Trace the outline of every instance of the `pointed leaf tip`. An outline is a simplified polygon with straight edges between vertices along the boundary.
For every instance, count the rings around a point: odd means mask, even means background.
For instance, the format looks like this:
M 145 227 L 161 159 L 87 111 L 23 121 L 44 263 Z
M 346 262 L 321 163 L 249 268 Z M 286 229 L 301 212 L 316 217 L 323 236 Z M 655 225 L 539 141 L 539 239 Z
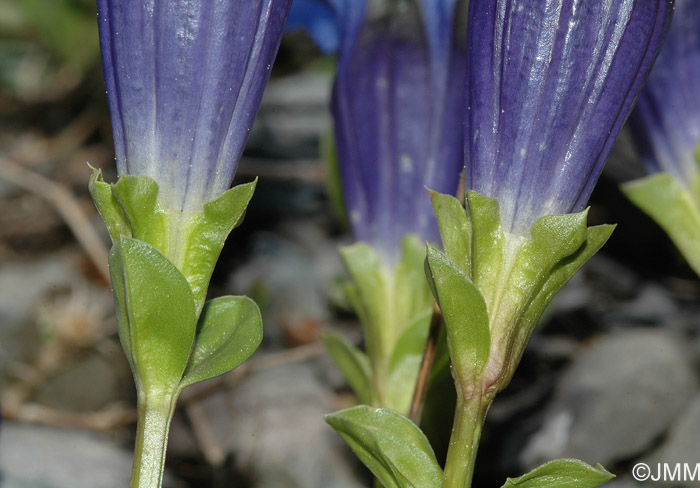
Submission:
M 386 488 L 435 488 L 441 486 L 442 473 L 429 442 L 421 430 L 407 418 L 395 411 L 384 408 L 375 408 L 362 405 L 330 414 L 325 417 L 326 422 L 338 432 L 358 456 Z
M 468 276 L 471 272 L 472 236 L 472 227 L 467 216 L 466 210 L 458 199 L 450 195 L 431 192 L 431 201 L 438 225 L 445 252 L 453 262 L 457 263 Z
M 601 485 L 615 476 L 598 464 L 591 466 L 579 460 L 573 459 L 558 459 L 547 463 L 518 478 L 508 478 L 502 488 L 591 488 Z

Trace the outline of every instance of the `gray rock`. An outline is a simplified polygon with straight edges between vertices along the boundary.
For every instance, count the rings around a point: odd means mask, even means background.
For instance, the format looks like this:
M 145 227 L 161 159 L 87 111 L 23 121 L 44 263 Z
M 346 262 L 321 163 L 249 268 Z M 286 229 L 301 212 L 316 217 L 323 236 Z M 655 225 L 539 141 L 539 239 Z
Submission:
M 617 308 L 612 316 L 618 320 L 625 320 L 640 323 L 647 323 L 654 324 L 667 322 L 675 316 L 678 312 L 678 308 L 667 290 L 653 283 L 644 286 L 635 299 Z
M 582 271 L 591 280 L 595 282 L 595 289 L 607 296 L 623 298 L 632 298 L 638 294 L 640 283 L 640 279 L 634 271 L 619 262 L 612 259 L 599 252 L 591 258 L 586 264 Z
M 87 353 L 79 357 L 70 359 L 68 363 L 62 366 L 60 371 L 40 386 L 34 396 L 33 401 L 56 409 L 73 412 L 89 412 L 99 410 L 114 402 L 135 403 L 135 393 L 132 376 L 126 358 L 119 345 L 115 344 L 104 354 L 94 353 Z
M 547 460 L 562 457 L 575 457 L 592 464 L 599 463 L 609 467 L 616 461 L 637 455 L 650 446 L 670 425 L 696 391 L 696 379 L 685 349 L 663 330 L 630 329 L 604 338 L 583 352 L 562 376 L 557 386 L 554 399 L 546 414 L 544 425 L 531 437 L 520 459 L 527 467 L 534 467 Z
M 326 229 L 316 221 L 308 219 L 286 219 L 280 226 L 279 231 L 281 235 L 300 246 L 312 260 L 313 272 L 321 283 L 328 283 L 339 274 L 345 273 L 345 269 L 342 263 L 339 252 L 340 243 L 336 240 L 329 237 Z
M 233 424 L 230 417 L 228 396 L 226 391 L 220 391 L 198 401 L 196 405 L 188 407 L 185 415 L 176 415 L 171 426 L 168 448 L 168 455 L 181 458 L 196 458 L 203 455 L 210 465 L 218 468 L 222 466 L 226 460 L 233 431 Z
M 69 259 L 61 255 L 54 255 L 40 261 L 25 263 L 12 262 L 3 264 L 0 268 L 0 323 L 4 324 L 0 329 L 0 339 L 3 339 L 17 327 L 27 320 L 29 314 L 41 298 L 53 289 L 74 284 L 79 278 Z
M 191 426 L 186 416 L 182 414 L 177 410 L 171 422 L 168 441 L 168 458 L 187 459 L 195 459 L 201 456 L 202 452 L 196 438 L 194 437 Z
M 57 254 L 36 262 L 23 263 L 11 262 L 0 265 L 0 390 L 6 385 L 7 375 L 13 371 L 13 366 L 17 363 L 32 361 L 41 344 L 41 336 L 35 320 L 35 309 L 52 291 L 63 288 L 67 289 L 82 281 L 66 255 Z
M 651 466 L 667 463 L 673 468 L 677 463 L 688 464 L 691 472 L 700 461 L 700 395 L 696 395 L 671 430 L 668 436 L 660 447 L 642 460 L 642 461 Z M 700 485 L 700 479 L 672 482 L 673 486 L 694 488 Z
M 0 485 L 4 488 L 122 488 L 129 485 L 132 465 L 132 454 L 106 439 L 91 433 L 47 427 L 28 426 L 5 422 L 0 433 Z M 184 484 L 171 477 L 167 477 L 164 486 L 171 488 L 181 488 Z
M 591 288 L 587 285 L 585 277 L 583 272 L 579 272 L 570 279 L 554 297 L 551 304 L 548 308 L 545 313 L 548 316 L 554 313 L 555 311 L 560 313 L 583 309 L 587 307 L 591 301 Z
M 259 114 L 252 132 L 249 146 L 269 146 L 270 135 L 274 135 L 276 145 L 295 145 L 304 140 L 312 140 L 317 142 L 319 137 L 329 131 L 330 121 L 330 113 L 328 109 L 333 75 L 331 71 L 310 70 L 272 80 L 266 88 Z
M 229 441 L 239 468 L 251 474 L 255 487 L 294 488 L 358 488 L 364 485 L 356 479 L 351 468 L 352 456 L 341 440 L 323 420 L 323 415 L 336 409 L 326 386 L 319 382 L 313 365 L 304 363 L 287 365 L 254 373 L 230 394 L 230 404 L 232 432 Z

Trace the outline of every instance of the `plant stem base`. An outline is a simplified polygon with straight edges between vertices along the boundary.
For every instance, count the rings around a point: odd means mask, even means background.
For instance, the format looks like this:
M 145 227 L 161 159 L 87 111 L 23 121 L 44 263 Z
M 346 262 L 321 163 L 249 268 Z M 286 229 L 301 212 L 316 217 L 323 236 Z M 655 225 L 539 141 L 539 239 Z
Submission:
M 488 398 L 477 395 L 467 399 L 458 394 L 455 416 L 445 467 L 443 481 L 443 488 L 467 488 L 471 487 L 478 446 L 485 417 L 491 402 Z
M 131 488 L 160 488 L 162 484 L 169 429 L 177 398 L 177 394 L 158 394 L 144 395 L 140 394 L 138 402 L 138 420 Z

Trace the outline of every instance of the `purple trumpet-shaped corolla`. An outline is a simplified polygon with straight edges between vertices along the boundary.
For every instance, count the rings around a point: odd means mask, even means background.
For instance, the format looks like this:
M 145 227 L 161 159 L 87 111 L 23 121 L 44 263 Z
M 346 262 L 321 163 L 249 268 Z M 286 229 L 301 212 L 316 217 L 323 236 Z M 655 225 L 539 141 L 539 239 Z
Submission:
M 700 3 L 696 0 L 677 0 L 674 18 L 667 38 L 635 108 L 630 117 L 629 123 L 636 144 L 640 150 L 647 170 L 651 173 L 662 171 L 672 174 L 679 182 L 691 185 L 698 172 L 698 166 L 694 155 L 696 147 L 700 141 Z
M 391 261 L 398 256 L 402 238 L 409 232 L 432 241 L 439 239 L 426 187 L 445 193 L 455 194 L 463 159 L 464 56 L 455 40 L 456 0 L 411 0 L 403 2 L 402 9 L 381 9 L 383 3 L 372 0 L 327 0 L 336 13 L 340 30 L 337 76 L 332 96 L 332 111 L 335 123 L 335 136 L 346 208 L 355 240 L 369 242 Z
M 465 159 L 467 170 L 467 188 L 498 200 L 505 232 L 527 236 L 534 221 L 545 215 L 570 213 L 583 210 L 615 140 L 651 68 L 670 22 L 673 0 L 617 0 L 595 1 L 563 0 L 472 0 L 470 4 L 467 56 L 467 86 Z
M 112 122 L 118 173 L 151 177 L 159 184 L 159 203 L 169 210 L 197 210 L 223 193 L 231 183 L 258 108 L 279 44 L 291 0 L 98 0 L 98 20 L 105 79 Z

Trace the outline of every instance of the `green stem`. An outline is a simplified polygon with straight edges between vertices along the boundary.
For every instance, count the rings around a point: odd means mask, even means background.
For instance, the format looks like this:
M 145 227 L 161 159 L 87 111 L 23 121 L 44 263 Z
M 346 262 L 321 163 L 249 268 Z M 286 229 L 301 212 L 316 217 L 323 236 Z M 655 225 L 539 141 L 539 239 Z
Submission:
M 169 429 L 178 394 L 157 392 L 149 394 L 139 394 L 138 405 L 138 415 L 137 432 L 132 475 L 131 488 L 160 488 L 162 484 L 166 450 L 167 446 Z
M 476 457 L 483 424 L 490 402 L 487 398 L 476 395 L 465 399 L 462 395 L 458 395 L 452 432 L 448 449 L 443 479 L 443 488 L 470 488 L 471 486 Z

